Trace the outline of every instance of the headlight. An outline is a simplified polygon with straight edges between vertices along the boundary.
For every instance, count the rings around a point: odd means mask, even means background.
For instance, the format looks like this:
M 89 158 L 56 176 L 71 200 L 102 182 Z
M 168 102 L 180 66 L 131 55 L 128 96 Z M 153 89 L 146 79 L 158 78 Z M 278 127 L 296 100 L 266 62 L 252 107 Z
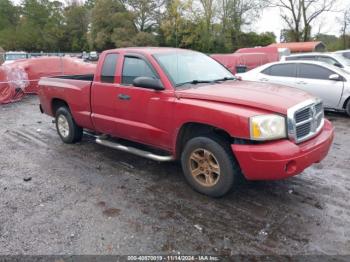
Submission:
M 250 118 L 250 135 L 252 140 L 272 140 L 286 137 L 286 121 L 284 117 L 277 115 L 258 115 L 260 116 L 255 116 Z

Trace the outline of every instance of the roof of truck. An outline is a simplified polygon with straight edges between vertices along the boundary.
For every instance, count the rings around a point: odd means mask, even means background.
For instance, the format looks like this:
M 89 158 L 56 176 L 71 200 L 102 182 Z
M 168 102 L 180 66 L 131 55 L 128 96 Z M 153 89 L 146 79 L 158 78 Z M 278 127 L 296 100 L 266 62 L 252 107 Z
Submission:
M 147 54 L 166 53 L 178 51 L 178 52 L 191 51 L 193 51 L 192 50 L 176 48 L 164 47 L 130 47 L 126 48 L 120 48 L 106 51 L 109 52 L 117 51 L 122 52 L 131 52 Z

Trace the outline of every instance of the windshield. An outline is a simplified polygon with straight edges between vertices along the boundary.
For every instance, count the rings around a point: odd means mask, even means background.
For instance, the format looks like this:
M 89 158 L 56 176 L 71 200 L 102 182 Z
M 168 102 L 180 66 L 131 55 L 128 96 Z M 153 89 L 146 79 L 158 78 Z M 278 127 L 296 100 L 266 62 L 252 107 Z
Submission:
M 334 58 L 335 58 L 344 65 L 346 66 L 350 66 L 350 59 L 349 59 L 345 57 L 341 54 L 335 53 L 337 54 L 333 54 Z
M 154 56 L 155 58 L 166 73 L 175 86 L 178 86 L 189 83 L 196 84 L 196 83 L 217 81 L 218 80 L 223 79 L 227 80 L 235 78 L 226 68 L 217 62 L 213 59 L 206 55 L 198 52 L 188 51 L 181 51 L 177 52 L 162 54 L 155 54 Z
M 22 59 L 26 59 L 27 57 L 27 55 L 25 54 L 6 54 L 5 59 L 7 61 Z

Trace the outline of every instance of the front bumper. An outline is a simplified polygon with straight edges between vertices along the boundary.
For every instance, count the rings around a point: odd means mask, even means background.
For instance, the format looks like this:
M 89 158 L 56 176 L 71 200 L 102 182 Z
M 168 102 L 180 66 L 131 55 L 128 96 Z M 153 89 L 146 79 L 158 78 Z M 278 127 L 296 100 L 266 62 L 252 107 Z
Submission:
M 256 145 L 247 145 L 235 144 L 231 145 L 233 151 L 239 163 L 245 177 L 249 180 L 274 180 L 281 179 L 299 174 L 305 169 L 315 163 L 319 162 L 326 157 L 331 146 L 334 136 L 334 130 L 332 124 L 327 120 L 325 120 L 325 124 L 320 134 L 313 138 L 300 144 L 296 144 L 288 140 L 282 140 Z

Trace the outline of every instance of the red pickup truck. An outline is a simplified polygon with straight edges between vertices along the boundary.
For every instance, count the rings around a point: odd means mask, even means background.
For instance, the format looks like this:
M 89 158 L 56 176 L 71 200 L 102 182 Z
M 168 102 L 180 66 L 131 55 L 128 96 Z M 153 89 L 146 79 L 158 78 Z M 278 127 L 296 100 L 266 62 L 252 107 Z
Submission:
M 159 161 L 180 160 L 185 177 L 191 186 L 199 192 L 215 197 L 222 196 L 230 190 L 242 174 L 247 180 L 262 180 L 281 179 L 298 174 L 311 165 L 320 161 L 327 155 L 333 140 L 333 128 L 330 122 L 324 118 L 322 101 L 304 92 L 282 86 L 249 82 L 239 81 L 223 66 L 208 56 L 194 51 L 169 48 L 124 48 L 102 52 L 94 75 L 82 75 L 42 78 L 39 83 L 40 108 L 42 112 L 54 117 L 59 136 L 66 143 L 74 143 L 82 140 L 83 130 L 94 134 L 96 143 Z

